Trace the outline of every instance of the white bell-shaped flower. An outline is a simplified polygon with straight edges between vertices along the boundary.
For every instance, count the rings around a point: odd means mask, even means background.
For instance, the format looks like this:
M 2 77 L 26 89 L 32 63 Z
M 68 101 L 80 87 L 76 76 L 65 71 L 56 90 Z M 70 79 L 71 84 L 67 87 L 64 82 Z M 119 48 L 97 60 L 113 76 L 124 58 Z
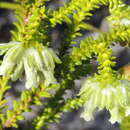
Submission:
M 113 123 L 117 121 L 119 122 L 126 116 L 128 116 L 128 107 L 130 107 L 130 82 L 125 80 L 118 80 L 113 82 L 113 84 L 110 84 L 106 83 L 104 87 L 105 79 L 103 85 L 101 84 L 103 83 L 95 79 L 91 78 L 87 80 L 86 80 L 81 89 L 79 94 L 81 97 L 85 102 L 84 107 L 84 111 L 81 115 L 85 120 L 89 120 L 93 119 L 93 114 L 96 110 L 100 110 L 105 108 L 110 111 L 111 116 L 110 121 Z
M 11 42 L 13 43 L 4 44 L 0 44 L 0 50 L 1 54 L 5 54 L 3 61 L 0 67 L 0 75 L 6 76 L 6 75 L 10 74 L 11 76 L 12 81 L 15 81 L 19 79 L 23 74 L 25 71 L 26 83 L 25 87 L 28 89 L 32 87 L 37 87 L 42 82 L 44 82 L 45 86 L 47 86 L 52 83 L 56 83 L 56 79 L 54 77 L 54 73 L 55 63 L 61 63 L 60 59 L 57 56 L 54 51 L 50 48 L 49 48 L 42 46 L 42 47 L 39 51 L 37 48 L 33 47 L 28 47 L 25 48 L 24 44 L 16 42 Z

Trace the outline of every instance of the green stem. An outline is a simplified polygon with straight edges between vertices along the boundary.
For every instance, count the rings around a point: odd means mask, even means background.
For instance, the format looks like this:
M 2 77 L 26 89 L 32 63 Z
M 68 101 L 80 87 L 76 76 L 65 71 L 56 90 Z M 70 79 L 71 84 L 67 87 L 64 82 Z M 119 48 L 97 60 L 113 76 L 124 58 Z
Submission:
M 20 10 L 20 8 L 21 10 L 20 5 L 14 3 L 4 2 L 0 2 L 0 8 L 11 9 L 16 10 Z

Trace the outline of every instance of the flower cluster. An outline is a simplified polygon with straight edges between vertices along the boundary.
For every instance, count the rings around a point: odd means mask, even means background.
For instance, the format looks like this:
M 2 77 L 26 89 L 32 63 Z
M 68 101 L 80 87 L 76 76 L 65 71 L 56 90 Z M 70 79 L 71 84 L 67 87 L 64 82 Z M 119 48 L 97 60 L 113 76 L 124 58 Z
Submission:
M 121 121 L 123 117 L 128 116 L 130 113 L 129 114 L 130 108 L 130 82 L 126 80 L 118 80 L 114 82 L 112 83 L 114 84 L 107 84 L 107 82 L 105 86 L 104 87 L 104 83 L 100 82 L 95 79 L 89 78 L 91 79 L 86 80 L 81 89 L 79 95 L 81 95 L 81 97 L 85 102 L 84 107 L 84 111 L 81 116 L 82 117 L 86 120 L 89 120 L 93 118 L 93 114 L 96 110 L 100 110 L 105 108 L 110 111 L 111 116 L 110 121 L 113 123 L 117 121 Z
M 26 88 L 28 89 L 32 87 L 37 87 L 42 82 L 44 82 L 45 86 L 47 86 L 52 83 L 56 82 L 56 80 L 54 77 L 54 73 L 55 63 L 60 63 L 60 60 L 52 49 L 42 46 L 41 47 L 39 50 L 35 47 L 24 47 L 26 46 L 22 43 L 17 42 L 14 42 L 6 44 L 1 44 L 0 46 L 1 54 L 6 53 L 3 59 L 3 61 L 0 67 L 0 75 L 6 76 L 7 74 L 11 75 L 12 82 L 13 81 L 19 80 L 25 71 L 26 81 Z

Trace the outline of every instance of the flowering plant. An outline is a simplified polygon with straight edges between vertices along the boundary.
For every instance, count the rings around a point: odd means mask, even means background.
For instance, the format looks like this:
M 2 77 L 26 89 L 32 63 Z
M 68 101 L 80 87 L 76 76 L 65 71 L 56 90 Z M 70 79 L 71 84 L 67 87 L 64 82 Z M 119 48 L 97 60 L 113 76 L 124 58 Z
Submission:
M 84 107 L 84 112 L 80 115 L 87 121 L 93 118 L 93 112 L 106 108 L 110 112 L 111 116 L 110 120 L 112 123 L 116 121 L 120 123 L 123 130 L 126 130 L 130 128 L 129 122 L 130 110 L 130 81 L 125 77 L 129 77 L 129 74 L 125 75 L 126 71 L 121 73 L 113 69 L 116 63 L 113 54 L 112 46 L 117 44 L 126 43 L 125 46 L 130 47 L 130 14 L 129 16 L 130 9 L 129 5 L 126 5 L 123 0 L 72 0 L 63 4 L 58 10 L 53 10 L 48 5 L 53 1 L 49 0 L 17 0 L 14 4 L 4 2 L 0 2 L 0 7 L 5 8 L 15 9 L 17 20 L 14 24 L 16 28 L 12 32 L 12 40 L 8 43 L 0 43 L 0 53 L 3 57 L 0 67 L 0 73 L 1 77 L 0 82 L 0 127 L 1 129 L 13 127 L 19 127 L 18 122 L 25 119 L 23 113 L 32 111 L 32 105 L 43 106 L 44 108 L 38 116 L 32 121 L 32 126 L 28 129 L 38 130 L 48 126 L 48 123 L 58 122 L 63 113 L 73 109 L 77 109 L 80 107 Z M 102 6 L 107 6 L 110 14 L 106 19 L 109 24 L 109 29 L 106 33 L 87 22 L 93 14 L 91 13 Z M 11 89 L 10 83 L 25 78 L 25 90 L 22 91 L 20 100 L 14 100 L 12 109 L 5 108 L 7 102 L 6 98 L 6 92 Z M 57 25 L 65 23 L 67 29 L 61 32 L 66 35 L 62 40 L 57 54 L 53 47 L 53 38 L 51 37 L 51 33 Z M 86 76 L 86 80 L 79 91 L 76 98 L 68 98 L 66 101 L 62 96 L 66 94 L 66 90 L 70 90 L 72 86 L 75 86 L 74 81 L 91 72 L 91 77 Z M 94 75 L 89 68 L 92 65 L 91 60 L 96 58 L 98 64 L 97 71 Z M 84 30 L 87 30 L 98 33 L 97 37 L 93 37 L 91 34 L 84 38 L 77 40 L 77 38 L 82 38 Z M 43 100 L 48 97 L 48 100 Z

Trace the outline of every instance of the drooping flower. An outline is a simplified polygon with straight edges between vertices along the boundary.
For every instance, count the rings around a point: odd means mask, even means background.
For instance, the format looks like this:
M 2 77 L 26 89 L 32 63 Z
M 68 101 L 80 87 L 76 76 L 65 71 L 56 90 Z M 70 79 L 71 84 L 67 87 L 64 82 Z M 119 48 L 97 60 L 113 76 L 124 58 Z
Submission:
M 104 87 L 104 83 L 102 86 L 102 82 L 100 82 L 95 79 L 89 78 L 91 79 L 86 80 L 81 89 L 79 94 L 84 101 L 85 101 L 84 108 L 84 112 L 80 115 L 86 120 L 94 119 L 93 118 L 93 114 L 96 110 L 100 110 L 105 108 L 110 111 L 111 116 L 110 121 L 113 123 L 117 121 L 120 122 L 126 115 L 127 117 L 129 113 L 130 114 L 128 111 L 130 111 L 130 82 L 126 80 L 118 80 L 116 81 L 112 84 L 106 84 Z
M 43 80 L 46 87 L 47 86 L 52 83 L 56 82 L 56 80 L 54 77 L 54 73 L 55 63 L 59 63 L 61 62 L 60 60 L 52 49 L 43 46 L 40 48 L 40 52 L 37 48 L 33 47 L 25 47 L 24 44 L 17 42 L 11 42 L 13 43 L 4 44 L 0 44 L 0 48 L 1 54 L 5 53 L 2 64 L 1 63 L 0 70 L 0 75 L 6 76 L 6 75 L 10 74 L 11 76 L 12 81 L 16 81 L 16 80 L 20 79 L 25 71 L 26 83 L 25 87 L 28 89 L 32 87 L 37 87 Z

